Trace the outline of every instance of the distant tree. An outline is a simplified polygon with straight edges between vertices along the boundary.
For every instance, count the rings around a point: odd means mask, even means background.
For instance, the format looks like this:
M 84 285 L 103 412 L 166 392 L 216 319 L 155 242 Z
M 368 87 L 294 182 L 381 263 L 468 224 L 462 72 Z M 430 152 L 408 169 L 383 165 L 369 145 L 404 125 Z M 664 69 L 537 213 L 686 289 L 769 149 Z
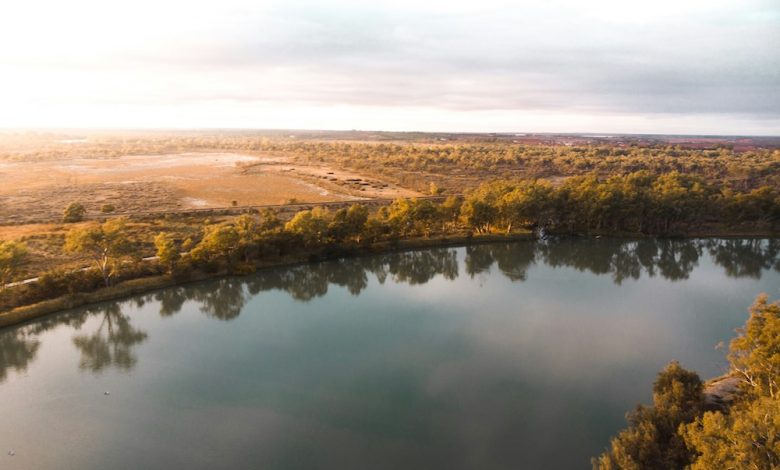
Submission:
M 389 206 L 381 208 L 380 214 L 383 220 L 395 236 L 412 234 L 413 230 L 413 213 L 414 209 L 412 200 L 405 198 L 398 198 L 392 202 Z
M 329 235 L 336 240 L 345 240 L 353 238 L 359 243 L 363 231 L 368 217 L 368 210 L 364 205 L 355 204 L 346 209 L 344 208 L 337 210 L 328 226 Z
M 240 236 L 238 231 L 234 225 L 226 223 L 221 224 L 205 226 L 203 238 L 196 247 L 191 250 L 190 255 L 194 261 L 207 264 L 220 261 L 225 262 L 228 266 L 232 266 L 235 261 L 235 256 L 238 250 Z
M 23 243 L 12 241 L 0 241 L 0 290 L 3 290 L 8 283 L 12 281 L 20 266 L 25 262 L 28 255 L 27 247 Z
M 111 213 L 115 211 L 115 206 L 112 204 L 103 204 L 100 209 L 102 213 Z
M 276 212 L 270 209 L 264 209 L 260 216 L 260 222 L 258 226 L 259 230 L 263 232 L 267 232 L 276 230 L 282 228 L 284 224 L 282 222 L 279 218 Z
M 82 204 L 75 202 L 68 205 L 64 211 L 63 216 L 63 223 L 73 223 L 82 221 L 86 213 L 86 210 Z
M 550 183 L 533 181 L 520 183 L 511 191 L 504 195 L 496 204 L 501 217 L 507 225 L 507 232 L 511 231 L 513 225 L 520 225 L 537 224 L 545 222 L 551 215 L 554 198 L 554 189 Z
M 484 233 L 489 232 L 492 226 L 495 222 L 498 214 L 497 210 L 493 205 L 478 198 L 470 197 L 461 205 L 461 215 L 465 223 L 473 228 L 478 232 Z
M 449 225 L 453 225 L 456 223 L 460 213 L 462 201 L 458 196 L 450 196 L 440 204 L 439 209 L 442 221 L 445 226 Z
M 306 244 L 315 244 L 324 241 L 326 237 L 329 224 L 328 211 L 318 207 L 311 210 L 306 210 L 298 212 L 285 226 L 286 231 L 300 235 Z
M 382 214 L 391 231 L 396 235 L 418 235 L 422 234 L 428 236 L 436 228 L 441 225 L 441 214 L 438 204 L 426 199 L 411 199 L 401 198 L 394 201 Z
M 173 273 L 179 261 L 181 254 L 172 236 L 168 233 L 164 232 L 160 232 L 154 239 L 154 243 L 156 248 L 156 252 L 160 265 L 164 266 L 169 273 Z
M 195 243 L 191 237 L 188 237 L 183 241 L 181 245 L 181 249 L 183 253 L 186 253 L 193 249 L 195 245 Z
M 776 188 L 769 186 L 764 186 L 755 189 L 747 193 L 742 193 L 731 196 L 727 201 L 727 212 L 729 220 L 735 222 L 761 222 L 768 223 L 772 228 L 780 222 L 780 196 Z
M 235 226 L 238 236 L 238 249 L 244 261 L 248 263 L 251 258 L 256 255 L 257 250 L 258 224 L 254 217 L 248 214 L 244 214 L 234 219 L 233 224 Z
M 443 193 L 444 190 L 438 186 L 435 182 L 431 182 L 429 188 L 429 192 L 431 196 L 437 196 Z
M 361 239 L 373 242 L 380 240 L 392 235 L 391 229 L 385 221 L 379 218 L 377 213 L 377 215 L 369 217 L 365 224 L 361 235 Z
M 661 223 L 661 232 L 665 233 L 670 231 L 674 224 L 681 223 L 688 226 L 699 221 L 702 213 L 706 211 L 708 199 L 707 195 L 708 189 L 698 178 L 676 172 L 672 172 L 658 176 L 653 185 L 654 206 Z
M 369 211 L 366 206 L 358 204 L 354 204 L 347 210 L 346 219 L 347 233 L 351 236 L 356 238 L 357 242 L 359 243 L 366 224 L 369 217 Z
M 248 214 L 244 214 L 234 219 L 233 224 L 235 226 L 241 241 L 246 243 L 251 242 L 257 231 L 257 222 L 254 217 Z
M 437 204 L 429 200 L 416 199 L 412 201 L 410 217 L 414 228 L 414 232 L 421 233 L 428 237 L 441 222 L 441 213 Z
M 83 227 L 75 228 L 69 231 L 66 237 L 64 248 L 66 252 L 83 254 L 90 258 L 103 277 L 105 286 L 109 286 L 111 277 L 118 273 L 120 260 L 131 252 L 131 246 L 125 231 L 126 221 L 122 218 L 108 220 L 103 225 L 96 223 Z

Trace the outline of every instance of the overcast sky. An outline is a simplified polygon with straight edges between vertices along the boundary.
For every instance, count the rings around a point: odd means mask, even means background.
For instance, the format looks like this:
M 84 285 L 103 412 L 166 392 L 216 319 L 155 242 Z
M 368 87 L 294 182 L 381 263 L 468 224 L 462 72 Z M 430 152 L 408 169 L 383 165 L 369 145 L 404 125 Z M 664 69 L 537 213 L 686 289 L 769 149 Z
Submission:
M 613 132 L 745 134 L 780 135 L 780 0 L 528 1 L 299 1 L 87 0 L 7 0 L 0 4 L 0 127 L 215 127 L 478 131 Z

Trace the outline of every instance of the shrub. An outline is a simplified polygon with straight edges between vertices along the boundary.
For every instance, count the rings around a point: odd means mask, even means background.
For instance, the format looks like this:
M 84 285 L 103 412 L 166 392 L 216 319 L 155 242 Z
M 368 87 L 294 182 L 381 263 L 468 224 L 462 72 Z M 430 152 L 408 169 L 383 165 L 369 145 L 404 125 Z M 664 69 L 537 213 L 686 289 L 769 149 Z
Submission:
M 86 210 L 82 204 L 74 202 L 67 206 L 63 213 L 63 223 L 72 223 L 79 222 L 83 220 L 86 213 Z

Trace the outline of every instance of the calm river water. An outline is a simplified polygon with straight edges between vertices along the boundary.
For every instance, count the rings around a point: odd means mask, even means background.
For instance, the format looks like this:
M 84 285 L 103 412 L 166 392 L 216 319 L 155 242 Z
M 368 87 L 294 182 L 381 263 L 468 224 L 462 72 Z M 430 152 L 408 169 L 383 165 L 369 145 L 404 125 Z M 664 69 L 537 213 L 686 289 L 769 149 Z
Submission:
M 608 438 L 624 425 L 624 413 L 639 402 L 649 402 L 653 377 L 673 358 L 707 378 L 725 372 L 724 349 L 717 349 L 747 317 L 746 309 L 760 291 L 780 298 L 780 240 L 619 240 L 601 239 L 501 244 L 432 249 L 273 270 L 251 276 L 205 282 L 71 311 L 19 327 L 0 330 L 0 469 L 169 469 L 173 468 L 408 469 L 589 468 L 589 459 L 608 445 Z

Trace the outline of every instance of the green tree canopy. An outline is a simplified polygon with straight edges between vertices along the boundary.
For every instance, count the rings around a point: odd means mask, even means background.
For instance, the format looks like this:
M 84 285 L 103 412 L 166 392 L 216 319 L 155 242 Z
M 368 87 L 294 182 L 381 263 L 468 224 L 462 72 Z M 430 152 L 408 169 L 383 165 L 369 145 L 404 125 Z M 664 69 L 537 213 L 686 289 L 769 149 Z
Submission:
M 478 232 L 483 233 L 489 232 L 496 221 L 498 214 L 498 210 L 492 205 L 480 199 L 474 197 L 470 197 L 465 200 L 461 207 L 461 216 L 464 222 Z
M 593 461 L 594 469 L 608 470 L 617 469 L 674 469 L 683 468 L 693 460 L 693 454 L 686 446 L 683 438 L 677 431 L 680 425 L 692 422 L 700 413 L 704 404 L 702 391 L 703 385 L 698 375 L 681 367 L 678 362 L 672 361 L 660 372 L 653 386 L 653 407 L 638 406 L 636 410 L 628 415 L 629 427 L 612 439 L 609 450 Z
M 777 388 L 777 375 L 780 368 L 780 302 L 768 303 L 766 295 L 760 295 L 750 310 L 751 315 L 737 337 L 731 342 L 729 357 L 732 370 L 745 384 L 727 410 L 705 411 L 702 399 L 702 386 L 698 376 L 681 368 L 674 362 L 659 375 L 654 387 L 654 408 L 639 407 L 629 418 L 629 427 L 612 440 L 610 449 L 592 462 L 596 469 L 676 469 L 689 468 L 693 470 L 726 469 L 780 469 L 780 398 Z
M 369 215 L 368 210 L 364 205 L 354 204 L 347 208 L 339 209 L 333 216 L 328 228 L 328 231 L 331 237 L 336 240 L 345 240 L 354 239 L 359 242 Z
M 82 221 L 86 213 L 86 210 L 82 204 L 75 202 L 67 206 L 63 213 L 63 223 L 71 223 L 78 222 Z
M 737 372 L 743 380 L 749 393 L 780 399 L 780 302 L 769 303 L 766 295 L 762 293 L 750 309 L 750 316 L 745 326 L 738 330 L 739 335 L 731 341 L 729 357 L 733 370 Z
M 102 224 L 93 223 L 83 227 L 74 228 L 68 232 L 64 247 L 65 251 L 85 255 L 92 261 L 103 277 L 106 286 L 110 286 L 110 280 L 118 271 L 121 259 L 129 254 L 132 248 L 125 231 L 126 220 L 122 218 L 108 220 Z
M 0 241 L 0 290 L 4 289 L 7 284 L 12 281 L 19 269 L 24 263 L 28 256 L 28 252 L 27 248 L 23 243 L 12 241 Z
M 161 232 L 155 237 L 154 242 L 159 263 L 166 268 L 169 273 L 171 273 L 175 270 L 176 266 L 180 259 L 181 254 L 171 234 L 165 232 Z
M 322 242 L 327 239 L 328 228 L 330 221 L 329 214 L 327 210 L 318 207 L 311 210 L 306 210 L 298 212 L 285 226 L 285 230 L 292 233 L 300 235 L 306 244 L 314 244 Z
M 708 412 L 694 422 L 680 429 L 688 446 L 696 452 L 696 457 L 690 468 L 694 470 L 727 469 L 780 469 L 780 400 L 762 396 L 756 399 L 735 405 L 727 414 L 719 412 Z
M 227 223 L 222 223 L 204 227 L 204 236 L 198 245 L 190 251 L 190 256 L 193 260 L 204 263 L 216 263 L 220 261 L 226 262 L 230 267 L 235 261 L 235 256 L 239 248 L 240 235 L 238 230 L 233 224 Z

